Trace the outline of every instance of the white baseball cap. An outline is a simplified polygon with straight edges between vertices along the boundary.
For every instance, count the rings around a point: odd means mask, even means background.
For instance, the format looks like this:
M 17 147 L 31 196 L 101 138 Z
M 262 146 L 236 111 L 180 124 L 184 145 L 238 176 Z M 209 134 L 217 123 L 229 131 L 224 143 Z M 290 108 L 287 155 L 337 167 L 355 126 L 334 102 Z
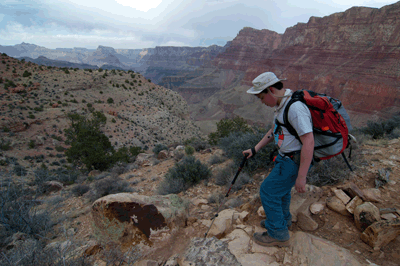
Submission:
M 251 87 L 248 91 L 247 89 L 247 93 L 252 94 L 258 94 L 262 92 L 265 88 L 269 87 L 277 82 L 287 80 L 285 79 L 278 79 L 276 75 L 272 72 L 266 72 L 261 74 L 252 81 L 253 87 Z

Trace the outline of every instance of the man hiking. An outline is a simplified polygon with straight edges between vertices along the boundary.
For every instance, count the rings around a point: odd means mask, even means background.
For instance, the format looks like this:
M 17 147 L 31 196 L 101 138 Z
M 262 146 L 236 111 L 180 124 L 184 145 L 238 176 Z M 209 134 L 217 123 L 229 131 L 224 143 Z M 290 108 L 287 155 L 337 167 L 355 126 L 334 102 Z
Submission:
M 271 172 L 263 182 L 260 188 L 260 198 L 267 218 L 260 223 L 268 231 L 261 233 L 255 233 L 253 237 L 255 242 L 264 246 L 289 246 L 289 233 L 288 229 L 291 225 L 291 221 L 292 217 L 290 213 L 291 188 L 294 186 L 299 193 L 305 193 L 306 176 L 311 164 L 313 158 L 314 144 L 313 128 L 311 115 L 307 106 L 300 101 L 294 102 L 290 107 L 288 113 L 288 121 L 296 131 L 300 141 L 283 126 L 283 115 L 285 107 L 290 100 L 292 93 L 291 89 L 283 89 L 282 79 L 278 79 L 274 73 L 266 71 L 253 80 L 253 87 L 248 90 L 247 93 L 254 94 L 260 99 L 262 103 L 270 107 L 275 108 L 274 121 L 274 128 L 268 131 L 256 146 L 242 152 L 250 158 L 253 156 L 263 147 L 273 140 L 275 140 L 279 153 L 274 160 L 275 165 Z

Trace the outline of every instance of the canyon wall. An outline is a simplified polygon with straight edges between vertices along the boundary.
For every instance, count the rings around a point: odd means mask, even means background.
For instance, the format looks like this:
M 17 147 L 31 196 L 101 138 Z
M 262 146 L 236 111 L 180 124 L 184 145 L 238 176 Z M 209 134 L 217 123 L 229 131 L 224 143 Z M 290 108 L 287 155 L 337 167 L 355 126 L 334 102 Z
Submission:
M 321 18 L 311 17 L 307 23 L 300 23 L 287 29 L 283 35 L 267 30 L 258 30 L 250 28 L 243 28 L 227 49 L 213 60 L 214 71 L 221 73 L 231 72 L 243 77 L 238 84 L 237 78 L 232 84 L 228 79 L 212 96 L 208 96 L 210 84 L 203 86 L 206 90 L 203 99 L 198 85 L 192 87 L 190 79 L 177 90 L 189 101 L 193 98 L 199 99 L 196 104 L 191 106 L 192 117 L 198 121 L 206 119 L 203 114 L 218 113 L 218 119 L 235 115 L 239 115 L 253 122 L 265 123 L 271 113 L 263 108 L 262 115 L 253 105 L 260 105 L 259 100 L 248 98 L 245 92 L 251 85 L 251 81 L 262 72 L 271 71 L 288 80 L 284 82 L 285 87 L 295 90 L 308 89 L 328 94 L 341 99 L 345 106 L 351 113 L 353 122 L 357 125 L 363 125 L 367 119 L 387 118 L 400 111 L 400 2 L 380 8 L 353 7 L 343 12 Z M 197 83 L 202 84 L 201 80 L 209 80 L 207 73 L 197 79 Z M 206 132 L 211 129 L 203 128 Z M 196 91 L 199 95 L 193 96 Z M 219 84 L 224 83 L 218 79 Z

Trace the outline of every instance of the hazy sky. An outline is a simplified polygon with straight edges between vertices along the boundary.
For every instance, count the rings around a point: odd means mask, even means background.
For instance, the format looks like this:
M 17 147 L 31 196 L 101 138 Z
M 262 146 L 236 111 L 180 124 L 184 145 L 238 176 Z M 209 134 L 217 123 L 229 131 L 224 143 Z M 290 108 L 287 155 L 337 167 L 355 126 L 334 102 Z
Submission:
M 242 28 L 247 26 L 257 29 L 269 29 L 283 34 L 285 29 L 301 22 L 307 22 L 311 16 L 323 17 L 338 12 L 342 12 L 353 6 L 364 6 L 377 8 L 394 3 L 397 1 L 374 0 L 263 0 L 35 0 L 0 0 L 0 45 L 14 45 L 23 42 L 31 43 L 49 48 L 71 48 L 75 47 L 96 48 L 100 45 L 109 46 L 116 48 L 151 48 L 157 46 L 208 46 L 213 44 L 224 45 L 235 37 Z

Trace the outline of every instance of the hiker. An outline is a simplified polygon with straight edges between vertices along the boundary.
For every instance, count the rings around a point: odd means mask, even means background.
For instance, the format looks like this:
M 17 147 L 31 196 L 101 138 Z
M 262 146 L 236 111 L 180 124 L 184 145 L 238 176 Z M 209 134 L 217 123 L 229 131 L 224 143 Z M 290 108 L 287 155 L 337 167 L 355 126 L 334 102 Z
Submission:
M 253 237 L 255 242 L 264 246 L 289 246 L 289 233 L 288 229 L 291 225 L 291 221 L 292 217 L 290 213 L 291 190 L 293 186 L 300 193 L 305 193 L 306 176 L 313 159 L 314 143 L 312 120 L 310 112 L 306 105 L 300 101 L 297 101 L 290 106 L 288 113 L 288 119 L 300 138 L 301 142 L 283 126 L 283 112 L 292 95 L 291 89 L 283 89 L 283 79 L 278 79 L 274 73 L 270 72 L 264 72 L 253 80 L 253 87 L 248 90 L 247 93 L 256 95 L 262 103 L 270 107 L 275 108 L 274 123 L 274 128 L 268 131 L 255 147 L 244 151 L 243 154 L 249 158 L 255 155 L 263 147 L 275 139 L 279 154 L 274 160 L 275 165 L 271 172 L 263 182 L 260 188 L 260 197 L 267 219 L 262 221 L 261 225 L 268 230 L 262 233 L 255 233 Z

